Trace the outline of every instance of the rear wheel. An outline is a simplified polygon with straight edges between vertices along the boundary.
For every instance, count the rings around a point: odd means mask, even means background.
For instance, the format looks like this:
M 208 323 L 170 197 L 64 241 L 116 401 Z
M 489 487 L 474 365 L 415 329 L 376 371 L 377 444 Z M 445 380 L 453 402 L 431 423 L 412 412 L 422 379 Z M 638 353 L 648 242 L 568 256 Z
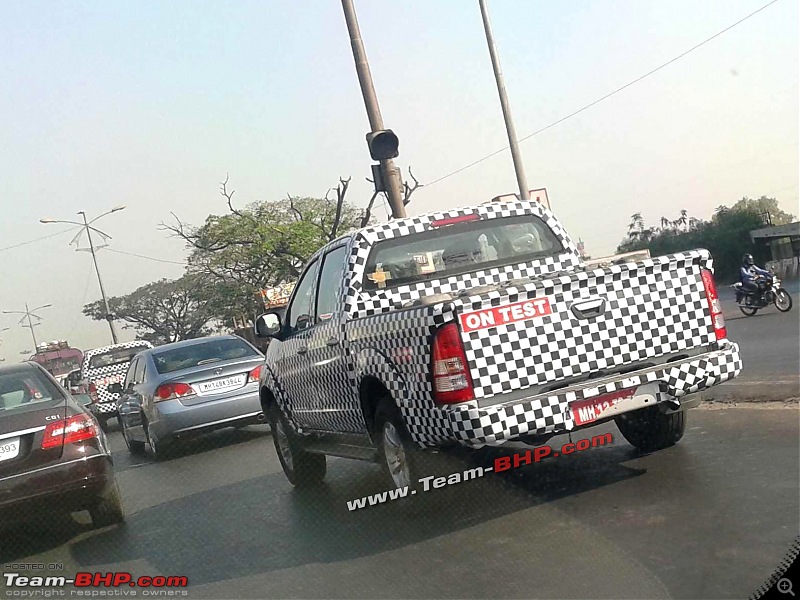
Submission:
M 313 487 L 321 484 L 326 474 L 326 455 L 310 453 L 303 449 L 300 437 L 293 432 L 285 416 L 274 401 L 270 407 L 268 415 L 273 436 L 273 440 L 278 457 L 287 479 L 297 488 Z
M 101 414 L 97 414 L 97 419 L 102 430 L 107 433 L 108 431 L 108 422 L 109 418 L 106 416 Z
M 739 307 L 742 313 L 747 316 L 752 316 L 756 314 L 758 310 L 758 308 L 747 306 L 742 306 L 740 305 Z
M 89 511 L 94 527 L 103 527 L 120 523 L 124 521 L 124 510 L 117 482 L 114 482 L 110 495 L 101 499 L 93 506 L 89 508 Z
M 788 292 L 784 289 L 780 289 L 775 293 L 774 303 L 777 309 L 782 312 L 786 312 L 791 309 L 793 304 L 792 299 Z
M 171 445 L 168 441 L 158 438 L 158 436 L 151 432 L 150 428 L 145 423 L 145 432 L 151 455 L 156 460 L 163 460 L 168 456 Z
M 654 406 L 628 413 L 622 414 L 615 419 L 617 426 L 625 439 L 632 445 L 643 452 L 651 452 L 666 448 L 675 444 L 683 437 L 686 425 L 686 412 L 662 413 L 658 406 Z

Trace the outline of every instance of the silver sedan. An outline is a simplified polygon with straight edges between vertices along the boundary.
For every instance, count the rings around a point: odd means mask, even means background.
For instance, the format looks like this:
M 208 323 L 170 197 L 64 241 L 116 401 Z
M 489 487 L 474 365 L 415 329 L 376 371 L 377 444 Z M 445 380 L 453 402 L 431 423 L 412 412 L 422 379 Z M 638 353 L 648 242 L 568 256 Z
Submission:
M 121 429 L 129 451 L 134 454 L 143 453 L 148 444 L 154 457 L 161 458 L 175 440 L 221 428 L 264 422 L 259 396 L 258 380 L 264 355 L 241 337 L 230 335 L 209 337 L 173 343 L 142 351 L 133 358 L 123 384 L 116 384 L 121 395 L 118 404 Z

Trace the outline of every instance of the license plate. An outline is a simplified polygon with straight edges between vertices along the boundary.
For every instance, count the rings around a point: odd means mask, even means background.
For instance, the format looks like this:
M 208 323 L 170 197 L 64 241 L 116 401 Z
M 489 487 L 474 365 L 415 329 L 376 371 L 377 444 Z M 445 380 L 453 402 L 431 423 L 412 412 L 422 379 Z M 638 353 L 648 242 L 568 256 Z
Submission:
M 238 375 L 196 384 L 200 393 L 208 393 L 228 390 L 240 387 L 245 383 L 246 375 L 242 374 Z
M 0 461 L 13 459 L 19 455 L 20 445 L 20 440 L 19 436 L 14 438 L 9 438 L 0 440 Z
M 633 397 L 636 392 L 636 388 L 631 388 L 618 391 L 588 399 L 570 403 L 570 408 L 572 412 L 573 420 L 578 426 L 587 424 L 598 420 L 610 412 L 614 412 L 613 408 Z

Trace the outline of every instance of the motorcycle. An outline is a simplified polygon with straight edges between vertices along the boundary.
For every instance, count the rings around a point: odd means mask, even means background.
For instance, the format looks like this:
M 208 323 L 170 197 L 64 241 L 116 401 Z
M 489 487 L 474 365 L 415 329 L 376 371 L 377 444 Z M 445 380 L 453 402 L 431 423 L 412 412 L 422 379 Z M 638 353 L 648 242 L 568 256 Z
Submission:
M 772 277 L 760 277 L 757 281 L 763 283 L 756 292 L 746 292 L 743 287 L 741 282 L 735 284 L 730 287 L 736 290 L 736 301 L 739 308 L 742 313 L 747 316 L 752 316 L 756 314 L 758 310 L 765 308 L 773 303 L 780 312 L 786 312 L 790 310 L 793 304 L 792 299 L 788 292 L 782 287 L 780 279 L 773 275 Z

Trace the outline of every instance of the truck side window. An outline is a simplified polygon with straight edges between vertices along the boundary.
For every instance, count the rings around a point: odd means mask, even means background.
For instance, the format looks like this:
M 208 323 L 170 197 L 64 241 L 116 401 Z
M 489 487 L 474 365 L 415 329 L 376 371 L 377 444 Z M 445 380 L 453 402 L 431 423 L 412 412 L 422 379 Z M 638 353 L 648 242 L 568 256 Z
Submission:
M 289 333 L 291 334 L 311 326 L 313 323 L 313 298 L 314 284 L 316 277 L 319 261 L 317 260 L 307 269 L 296 286 L 293 298 L 291 303 L 287 310 L 287 324 Z
M 341 246 L 326 254 L 324 258 L 318 287 L 316 317 L 317 322 L 328 320 L 333 316 L 338 301 L 344 275 L 346 255 L 346 246 Z

